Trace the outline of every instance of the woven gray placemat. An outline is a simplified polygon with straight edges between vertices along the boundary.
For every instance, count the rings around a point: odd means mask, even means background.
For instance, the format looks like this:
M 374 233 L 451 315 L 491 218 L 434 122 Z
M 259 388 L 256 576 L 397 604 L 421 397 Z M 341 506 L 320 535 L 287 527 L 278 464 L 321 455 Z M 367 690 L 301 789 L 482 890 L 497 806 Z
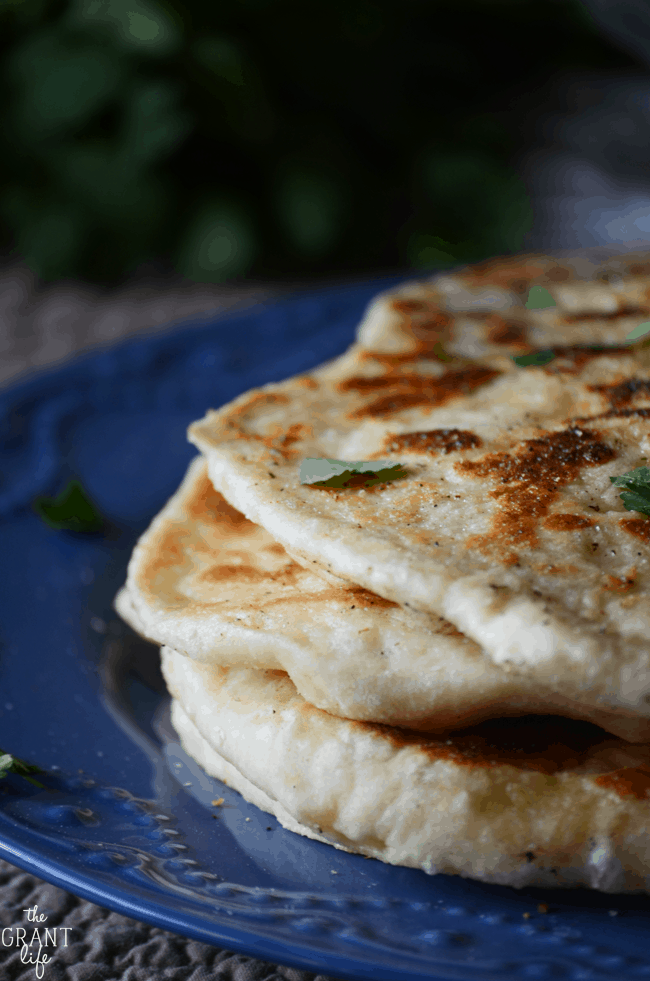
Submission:
M 38 981 L 35 964 L 38 944 L 32 945 L 33 963 L 21 961 L 22 940 L 29 941 L 38 925 L 40 939 L 45 941 L 44 926 L 57 930 L 55 945 L 43 946 L 42 950 L 50 959 L 42 965 L 41 981 L 334 981 L 324 975 L 271 964 L 243 955 L 216 948 L 106 910 L 0 860 L 0 977 L 5 981 Z M 41 924 L 28 921 L 26 910 L 36 907 L 38 916 L 45 915 L 48 919 Z M 20 927 L 26 931 L 24 936 L 17 931 Z
M 38 981 L 35 963 L 22 963 L 17 928 L 24 927 L 28 940 L 37 924 L 28 921 L 24 910 L 38 906 L 48 928 L 72 928 L 66 933 L 59 932 L 56 945 L 49 948 L 52 959 L 43 965 L 42 981 L 202 981 L 328 981 L 323 975 L 277 966 L 184 938 L 98 907 L 0 860 L 0 921 L 5 934 L 0 934 L 0 978 L 5 981 Z M 109 345 L 131 336 L 202 317 L 224 315 L 292 290 L 292 286 L 212 286 L 165 280 L 151 273 L 118 290 L 97 290 L 71 283 L 39 286 L 30 270 L 18 264 L 0 268 L 0 387 L 5 387 L 37 371 L 56 367 L 82 351 Z
M 70 282 L 41 285 L 26 266 L 16 264 L 0 267 L 0 386 L 6 386 L 35 371 L 61 364 L 79 352 L 112 344 L 132 335 L 152 332 L 208 315 L 217 316 L 243 309 L 261 301 L 294 290 L 291 284 L 281 287 L 259 284 L 224 285 L 194 284 L 180 278 L 165 277 L 153 270 L 143 272 L 131 282 L 120 288 L 102 290 Z

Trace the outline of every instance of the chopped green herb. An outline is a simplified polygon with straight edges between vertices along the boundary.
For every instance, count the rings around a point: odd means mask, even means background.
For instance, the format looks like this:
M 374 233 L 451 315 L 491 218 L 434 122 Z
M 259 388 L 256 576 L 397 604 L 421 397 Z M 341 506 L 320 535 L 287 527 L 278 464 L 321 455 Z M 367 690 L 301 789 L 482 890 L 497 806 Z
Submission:
M 402 464 L 385 461 L 356 461 L 352 462 L 323 458 L 308 458 L 303 461 L 300 468 L 300 483 L 314 486 L 343 488 L 356 487 L 368 487 L 407 476 Z
M 445 362 L 449 362 L 453 361 L 453 357 L 448 354 L 444 349 L 440 341 L 438 341 L 433 347 L 433 352 L 440 361 Z
M 617 477 L 610 477 L 611 483 L 618 487 L 626 488 L 627 492 L 623 492 L 620 496 L 624 506 L 627 510 L 640 512 L 650 518 L 650 467 L 642 466 Z
M 550 292 L 540 285 L 531 287 L 525 307 L 530 310 L 545 309 L 555 307 L 556 303 Z
M 646 321 L 637 325 L 625 338 L 626 341 L 636 341 L 649 334 L 650 334 L 650 321 Z
M 543 366 L 554 360 L 555 354 L 552 349 L 534 351 L 527 354 L 512 357 L 512 359 L 517 365 L 522 367 L 535 366 Z
M 4 778 L 9 772 L 16 773 L 34 785 L 43 789 L 43 785 L 26 774 L 33 773 L 43 772 L 41 768 L 32 764 L 29 764 L 12 755 L 0 750 L 0 778 Z
M 38 498 L 34 503 L 34 508 L 37 513 L 49 526 L 58 530 L 66 530 L 85 533 L 99 532 L 104 526 L 104 521 L 94 507 L 78 480 L 73 480 L 68 485 L 55 499 L 44 497 Z

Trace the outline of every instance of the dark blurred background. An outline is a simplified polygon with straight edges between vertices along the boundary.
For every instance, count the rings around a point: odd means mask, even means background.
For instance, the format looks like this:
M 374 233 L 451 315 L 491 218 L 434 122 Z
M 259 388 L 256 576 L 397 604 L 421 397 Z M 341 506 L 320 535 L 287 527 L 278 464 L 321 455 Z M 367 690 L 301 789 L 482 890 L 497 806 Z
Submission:
M 199 283 L 304 281 L 443 267 L 534 246 L 548 247 L 559 173 L 568 198 L 585 199 L 578 180 L 592 164 L 604 182 L 615 180 L 621 161 L 597 158 L 597 138 L 576 151 L 566 121 L 644 84 L 644 55 L 613 39 L 582 0 L 226 0 L 0 0 L 0 257 L 25 263 L 42 282 L 71 279 L 98 285 L 117 285 L 147 270 Z M 645 107 L 631 180 L 644 187 L 649 129 Z M 580 174 L 570 171 L 575 157 Z

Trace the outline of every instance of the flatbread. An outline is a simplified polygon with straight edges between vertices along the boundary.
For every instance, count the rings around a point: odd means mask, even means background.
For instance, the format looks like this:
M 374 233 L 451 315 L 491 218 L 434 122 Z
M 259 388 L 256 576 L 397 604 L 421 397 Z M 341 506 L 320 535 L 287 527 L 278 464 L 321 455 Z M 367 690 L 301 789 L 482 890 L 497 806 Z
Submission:
M 381 293 L 370 303 L 357 335 L 362 348 L 386 355 L 430 354 L 441 340 L 447 353 L 471 358 L 502 354 L 521 354 L 532 348 L 597 344 L 622 345 L 635 327 L 650 316 L 650 252 L 615 253 L 603 259 L 603 249 L 596 248 L 577 255 L 559 258 L 535 254 L 493 259 L 427 280 L 404 283 Z M 545 309 L 527 309 L 526 304 L 532 286 L 542 287 L 556 305 Z
M 211 775 L 220 778 L 293 831 L 385 862 L 512 886 L 586 886 L 606 892 L 650 891 L 650 745 L 631 747 L 586 724 L 544 719 L 498 721 L 438 739 L 379 725 L 338 719 L 304 702 L 284 672 L 204 666 L 167 648 L 162 651 L 162 670 L 174 700 L 172 720 L 186 751 Z
M 650 456 L 650 349 L 622 347 L 602 351 L 564 345 L 545 366 L 520 368 L 509 356 L 440 360 L 434 350 L 391 356 L 356 344 L 344 355 L 309 374 L 249 392 L 189 427 L 189 438 L 207 457 L 212 482 L 230 503 L 263 528 L 304 566 L 362 587 L 408 609 L 443 616 L 482 647 L 496 664 L 511 664 L 548 687 L 582 703 L 650 718 L 650 591 L 648 587 L 650 520 L 626 510 L 610 478 L 645 464 Z M 372 488 L 329 489 L 299 484 L 300 461 L 308 457 L 403 462 L 409 477 Z M 524 260 L 509 260 L 506 286 L 518 267 L 523 277 Z M 605 328 L 592 327 L 591 343 L 604 338 Z M 646 313 L 631 317 L 638 328 Z
M 632 742 L 650 741 L 650 720 L 580 704 L 539 684 L 538 680 L 494 664 L 475 643 L 462 635 L 448 622 L 432 614 L 415 614 L 360 587 L 333 586 L 295 562 L 267 531 L 247 520 L 211 486 L 204 458 L 194 459 L 181 486 L 136 545 L 129 565 L 126 585 L 116 598 L 116 608 L 123 618 L 148 639 L 169 646 L 203 663 L 286 671 L 305 700 L 335 715 L 439 732 L 491 717 L 545 712 L 586 719 Z

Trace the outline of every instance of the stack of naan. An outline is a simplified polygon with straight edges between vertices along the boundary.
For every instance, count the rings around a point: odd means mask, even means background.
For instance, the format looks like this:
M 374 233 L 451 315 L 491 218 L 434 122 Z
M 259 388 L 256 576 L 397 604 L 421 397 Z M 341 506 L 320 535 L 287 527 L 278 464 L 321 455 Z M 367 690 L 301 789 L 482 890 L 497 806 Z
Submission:
M 294 832 L 387 862 L 510 885 L 589 886 L 610 892 L 650 890 L 650 517 L 627 509 L 611 479 L 645 466 L 650 458 L 650 347 L 631 339 L 650 331 L 650 254 L 634 253 L 602 259 L 527 256 L 493 261 L 390 290 L 372 302 L 347 353 L 309 373 L 247 393 L 190 426 L 189 438 L 200 451 L 179 489 L 136 545 L 116 608 L 138 632 L 162 646 L 162 668 L 173 699 L 173 722 L 189 755 Z M 300 482 L 301 465 L 309 459 L 399 463 L 407 476 L 368 485 L 361 479 L 341 488 Z M 533 310 L 530 298 L 541 290 L 551 306 Z

